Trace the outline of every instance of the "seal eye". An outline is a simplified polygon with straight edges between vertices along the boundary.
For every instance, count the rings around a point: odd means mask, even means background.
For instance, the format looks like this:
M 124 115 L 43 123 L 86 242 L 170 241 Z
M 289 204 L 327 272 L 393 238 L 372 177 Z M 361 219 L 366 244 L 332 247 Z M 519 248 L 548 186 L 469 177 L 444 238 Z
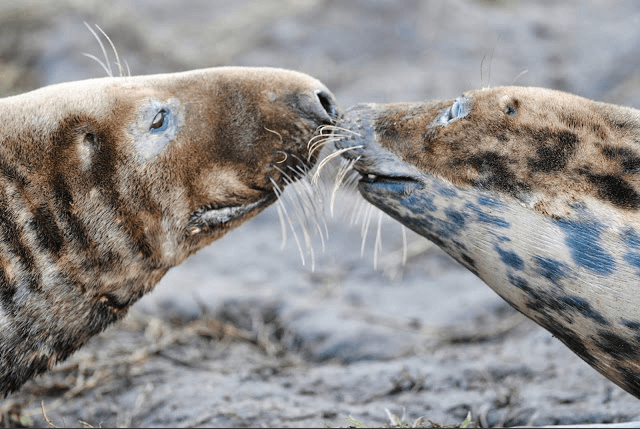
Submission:
M 457 98 L 449 110 L 448 119 L 450 121 L 458 118 L 462 115 L 463 111 L 463 107 L 461 104 Z
M 517 111 L 517 110 L 514 106 L 508 105 L 507 105 L 505 109 L 505 114 L 512 117 L 516 115 Z
M 150 129 L 151 132 L 161 132 L 166 130 L 168 126 L 168 111 L 163 108 L 156 114 L 152 122 Z

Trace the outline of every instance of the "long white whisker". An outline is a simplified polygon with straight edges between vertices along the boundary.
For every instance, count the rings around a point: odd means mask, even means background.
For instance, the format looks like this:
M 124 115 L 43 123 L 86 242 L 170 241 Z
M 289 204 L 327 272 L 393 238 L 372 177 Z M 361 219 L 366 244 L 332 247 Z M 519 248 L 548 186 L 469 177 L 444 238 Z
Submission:
M 91 57 L 96 59 L 106 70 L 109 77 L 113 77 L 113 73 L 111 67 L 108 55 L 103 43 L 100 38 L 97 34 L 86 21 L 84 23 L 85 25 L 93 35 L 98 42 L 105 58 L 105 62 L 98 60 L 97 57 Z
M 96 28 L 102 33 L 109 43 L 110 44 L 116 58 L 115 64 L 117 64 L 119 70 L 120 76 L 120 77 L 124 76 L 124 71 L 121 64 L 118 53 L 115 47 L 115 46 L 109 36 L 96 24 Z
M 354 209 L 350 222 L 350 225 L 353 225 L 359 221 L 363 215 L 363 211 L 365 211 L 368 206 L 363 198 L 359 198 L 357 201 L 358 206 Z
M 332 136 L 325 137 L 325 139 L 314 142 L 308 149 L 309 153 L 308 158 L 307 156 L 307 161 L 309 161 L 313 155 L 313 154 L 317 149 L 322 147 L 330 143 L 334 142 L 340 138 L 340 136 L 336 136 L 332 135 Z
M 308 217 L 301 202 L 301 197 L 302 193 L 297 185 L 289 175 L 277 166 L 273 166 L 283 174 L 285 182 L 292 187 L 298 193 L 298 198 L 294 199 L 291 195 L 288 196 L 291 201 L 297 218 L 300 224 L 305 241 L 306 247 L 310 254 L 312 265 L 312 271 L 314 270 L 315 266 L 314 250 L 312 244 L 311 237 L 308 225 Z
M 281 226 L 282 236 L 282 240 L 280 250 L 284 250 L 286 243 L 287 234 L 286 233 L 286 226 L 280 202 L 276 206 Z M 279 199 L 280 198 L 278 194 L 278 201 Z
M 310 208 L 311 208 L 316 227 L 320 236 L 322 248 L 323 253 L 325 249 L 325 243 L 322 229 L 320 225 L 320 221 L 318 217 L 317 201 L 313 197 L 312 190 L 312 186 L 304 186 L 302 183 L 306 185 L 307 181 L 303 182 L 299 180 L 294 184 L 305 192 L 300 192 L 300 197 L 304 196 Z M 287 167 L 297 174 L 298 174 L 302 177 L 306 177 L 303 170 L 297 171 L 290 166 Z M 304 209 L 305 204 L 301 200 L 301 204 L 306 215 L 307 212 Z
M 359 133 L 350 129 L 338 126 L 332 125 L 324 125 L 319 128 L 320 132 L 321 132 L 325 130 L 337 131 L 346 132 L 359 137 L 363 136 Z
M 274 189 L 278 197 L 278 202 L 288 222 L 290 227 L 300 254 L 303 266 L 307 264 L 305 264 L 304 252 L 302 251 L 302 247 L 299 240 L 291 219 L 281 198 L 282 194 L 282 190 L 274 179 L 270 178 L 271 183 L 274 185 Z
M 109 74 L 110 73 L 108 69 L 105 65 L 100 59 L 95 56 L 91 54 L 86 53 L 82 53 L 82 55 L 83 55 L 94 60 L 99 64 L 100 64 L 107 74 Z
M 336 194 L 345 177 L 351 170 L 353 166 L 361 157 L 357 157 L 357 158 L 342 164 L 336 176 L 333 188 L 331 193 L 330 204 L 330 213 L 333 218 L 334 215 L 334 205 Z
M 382 246 L 381 237 L 381 228 L 382 218 L 383 212 L 379 210 L 378 213 L 378 222 L 377 229 L 376 238 L 374 246 L 374 270 L 378 269 L 377 268 L 377 258 L 378 254 L 381 250 Z
M 318 181 L 319 173 L 325 165 L 333 159 L 348 151 L 353 150 L 360 149 L 364 146 L 360 145 L 356 145 L 358 146 L 349 147 L 338 150 L 330 154 L 319 163 L 316 171 L 312 179 L 313 184 Z
M 365 222 L 363 223 L 362 234 L 361 256 L 362 257 L 364 256 L 364 252 L 366 240 L 368 233 L 369 226 L 374 206 L 373 205 L 369 205 L 366 215 Z
M 323 194 L 319 191 L 319 187 L 314 185 L 309 181 L 306 166 L 303 170 L 299 165 L 296 167 L 301 174 L 301 181 L 305 184 L 304 188 L 307 192 L 307 196 L 313 211 L 314 217 L 318 226 L 321 238 L 323 253 L 325 249 L 325 244 L 321 228 L 319 222 L 321 219 L 325 232 L 325 236 L 328 240 L 328 227 L 327 225 L 324 207 L 324 199 Z M 299 160 L 298 156 L 292 155 L 297 159 Z

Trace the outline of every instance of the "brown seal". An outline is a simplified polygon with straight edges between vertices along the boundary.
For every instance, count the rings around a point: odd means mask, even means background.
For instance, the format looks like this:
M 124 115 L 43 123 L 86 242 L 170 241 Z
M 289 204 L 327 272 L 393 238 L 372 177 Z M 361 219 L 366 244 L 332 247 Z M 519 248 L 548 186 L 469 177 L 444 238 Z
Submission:
M 589 100 L 561 92 L 537 88 L 504 87 L 467 92 L 456 100 L 381 105 L 367 104 L 354 106 L 342 126 L 350 133 L 336 144 L 362 176 L 358 189 L 366 199 L 408 227 L 434 242 L 484 281 L 515 308 L 548 330 L 596 370 L 638 398 L 640 393 L 640 111 Z
M 337 112 L 332 94 L 317 80 L 298 72 L 261 68 L 215 68 L 174 74 L 96 79 L 56 85 L 0 100 L 0 256 L 0 397 L 20 387 L 26 380 L 54 366 L 107 326 L 122 317 L 136 300 L 153 288 L 167 270 L 252 217 L 277 199 L 277 194 L 294 175 L 291 171 L 303 171 L 314 164 L 316 153 L 309 153 L 307 144 L 319 126 L 331 123 Z

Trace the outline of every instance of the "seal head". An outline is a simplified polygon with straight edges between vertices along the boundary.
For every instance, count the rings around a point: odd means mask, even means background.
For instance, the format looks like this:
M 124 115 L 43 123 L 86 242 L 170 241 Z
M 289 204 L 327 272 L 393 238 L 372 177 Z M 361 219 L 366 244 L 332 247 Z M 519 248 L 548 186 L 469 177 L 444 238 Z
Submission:
M 0 226 L 0 395 L 19 388 L 26 380 L 62 361 L 91 337 L 124 315 L 132 303 L 151 290 L 170 268 L 260 212 L 277 198 L 274 187 L 283 188 L 295 170 L 302 173 L 313 165 L 317 154 L 308 152 L 307 143 L 320 125 L 332 123 L 338 113 L 332 94 L 318 81 L 301 73 L 275 69 L 243 68 L 217 68 L 162 75 L 96 79 L 50 86 L 29 93 L 0 100 Z
M 362 175 L 359 189 L 364 198 L 413 230 L 434 242 L 484 281 L 515 308 L 551 332 L 591 366 L 635 396 L 640 397 L 640 300 L 638 292 L 640 273 L 640 111 L 597 102 L 561 92 L 537 88 L 502 87 L 468 92 L 455 100 L 412 103 L 358 105 L 350 108 L 342 126 L 352 132 L 336 144 Z

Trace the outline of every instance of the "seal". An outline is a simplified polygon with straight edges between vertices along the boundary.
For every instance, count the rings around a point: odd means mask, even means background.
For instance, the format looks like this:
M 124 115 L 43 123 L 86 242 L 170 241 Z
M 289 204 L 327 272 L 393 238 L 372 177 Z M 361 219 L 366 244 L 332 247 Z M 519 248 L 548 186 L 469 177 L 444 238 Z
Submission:
M 640 110 L 592 101 L 562 92 L 538 88 L 504 87 L 467 92 L 455 100 L 389 104 L 362 104 L 351 107 L 334 133 L 337 148 L 362 176 L 357 187 L 365 199 L 417 233 L 432 241 L 481 279 L 516 309 L 545 328 L 597 371 L 640 399 Z
M 308 143 L 319 126 L 331 124 L 338 113 L 333 96 L 322 83 L 304 74 L 286 70 L 259 68 L 215 68 L 172 74 L 94 79 L 55 85 L 0 100 L 0 328 L 0 397 L 19 388 L 25 381 L 64 360 L 91 337 L 125 315 L 130 306 L 157 283 L 169 269 L 274 203 L 283 186 L 299 177 L 316 162 L 317 153 L 308 151 Z

